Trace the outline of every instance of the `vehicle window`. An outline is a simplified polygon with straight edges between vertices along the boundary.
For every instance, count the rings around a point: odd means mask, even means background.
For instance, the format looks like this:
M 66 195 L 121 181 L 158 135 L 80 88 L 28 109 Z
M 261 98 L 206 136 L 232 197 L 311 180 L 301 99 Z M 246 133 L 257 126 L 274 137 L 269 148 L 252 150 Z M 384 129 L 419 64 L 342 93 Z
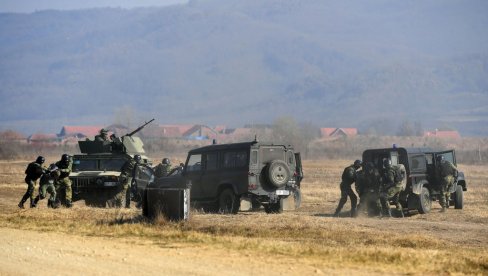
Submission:
M 188 171 L 200 171 L 201 169 L 201 154 L 194 154 L 189 157 L 188 163 L 186 169 Z
M 101 170 L 114 171 L 120 171 L 122 167 L 126 161 L 125 159 L 107 159 L 105 160 L 100 160 L 100 168 Z
M 288 156 L 288 164 L 290 165 L 294 165 L 295 161 L 294 163 L 294 153 L 290 151 L 289 150 L 287 154 Z
M 412 171 L 416 171 L 421 170 L 419 171 L 424 171 L 426 167 L 426 159 L 424 155 L 420 155 L 418 156 L 414 156 L 410 158 L 410 170 Z
M 284 160 L 285 156 L 284 153 L 283 148 L 273 147 L 262 147 L 261 150 L 262 157 L 261 160 L 262 163 L 266 163 L 275 160 Z
M 208 153 L 210 154 L 206 154 L 206 170 L 216 170 L 217 168 L 217 162 L 218 154 L 216 153 Z
M 234 168 L 245 167 L 247 164 L 247 152 L 243 151 L 238 151 L 240 152 L 225 152 L 224 154 L 223 167 L 226 168 Z
M 399 164 L 398 160 L 399 162 L 398 157 L 398 153 L 396 152 L 391 152 L 390 155 L 390 159 L 393 165 L 397 165 Z
M 454 159 L 453 154 L 452 152 L 449 152 L 445 153 L 439 155 L 443 155 L 445 160 L 450 162 L 454 164 L 454 160 L 453 162 Z
M 154 171 L 149 167 L 141 165 L 142 166 L 138 166 L 136 172 L 136 178 L 138 179 L 145 180 L 149 180 L 154 175 Z
M 429 163 L 429 165 L 433 164 L 433 155 L 431 154 L 426 154 L 425 157 L 428 165 Z
M 81 160 L 74 160 L 73 163 L 73 171 L 83 171 L 98 170 L 97 165 L 97 160 L 83 159 Z
M 251 156 L 250 160 L 251 164 L 255 165 L 256 163 L 257 165 L 257 154 L 258 152 L 254 150 L 251 152 Z

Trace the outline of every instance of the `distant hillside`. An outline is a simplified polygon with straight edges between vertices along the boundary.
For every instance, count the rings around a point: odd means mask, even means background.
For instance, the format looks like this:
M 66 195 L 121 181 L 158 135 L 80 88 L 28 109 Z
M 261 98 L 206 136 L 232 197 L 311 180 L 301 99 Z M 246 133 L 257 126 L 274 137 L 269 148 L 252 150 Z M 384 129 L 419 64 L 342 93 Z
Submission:
M 32 132 L 47 129 L 55 132 L 63 124 L 111 124 L 118 107 L 130 107 L 142 118 L 155 118 L 161 123 L 187 122 L 238 126 L 247 123 L 269 123 L 278 117 L 286 115 L 321 126 L 337 126 L 365 128 L 375 124 L 388 125 L 387 132 L 395 132 L 402 120 L 421 121 L 424 127 L 447 126 L 457 128 L 464 135 L 488 135 L 488 1 L 356 1 L 202 0 L 179 6 L 128 10 L 118 9 L 101 9 L 70 11 L 43 11 L 30 14 L 0 14 L 0 128 L 16 128 Z

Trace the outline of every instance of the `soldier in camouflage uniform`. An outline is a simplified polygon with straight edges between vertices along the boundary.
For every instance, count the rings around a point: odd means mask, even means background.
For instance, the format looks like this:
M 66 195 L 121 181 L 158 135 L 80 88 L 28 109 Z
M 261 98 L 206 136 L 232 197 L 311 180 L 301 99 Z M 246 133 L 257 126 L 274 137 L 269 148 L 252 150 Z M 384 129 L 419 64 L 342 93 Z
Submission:
M 118 194 L 116 198 L 116 206 L 121 207 L 130 208 L 130 201 L 131 187 L 137 165 L 140 164 L 142 159 L 140 155 L 135 155 L 134 158 L 131 158 L 125 162 L 121 169 L 121 173 L 119 177 L 122 183 L 121 189 Z
M 56 198 L 56 191 L 54 183 L 59 178 L 60 174 L 58 169 L 55 164 L 51 164 L 47 171 L 41 176 L 40 182 L 39 193 L 34 201 L 34 205 L 37 205 L 38 201 L 46 198 L 47 193 L 51 194 L 50 195 L 47 206 L 50 208 L 57 208 L 57 205 L 55 204 Z
M 356 160 L 353 164 L 345 168 L 342 175 L 342 181 L 340 185 L 341 193 L 341 197 L 337 208 L 334 214 L 335 217 L 338 217 L 340 212 L 344 205 L 347 201 L 347 197 L 349 196 L 351 203 L 351 217 L 355 217 L 356 215 L 357 196 L 352 189 L 351 186 L 356 180 L 356 172 L 361 166 L 361 160 Z
M 72 162 L 70 156 L 67 154 L 63 154 L 60 161 L 56 162 L 55 165 L 58 169 L 60 174 L 58 180 L 56 183 L 56 190 L 58 194 L 62 189 L 65 194 L 65 204 L 67 208 L 72 208 L 72 184 L 69 176 L 72 171 Z
M 171 163 L 169 159 L 167 158 L 163 158 L 161 163 L 157 165 L 154 169 L 155 173 L 155 176 L 159 178 L 160 177 L 164 177 L 168 175 L 170 173 L 171 169 Z
M 383 213 L 389 217 L 391 217 L 391 210 L 389 206 L 389 201 L 392 200 L 396 206 L 396 209 L 403 218 L 403 209 L 401 204 L 399 201 L 400 192 L 402 191 L 402 181 L 397 179 L 400 179 L 401 177 L 397 175 L 399 173 L 399 169 L 391 164 L 391 159 L 384 159 L 383 164 L 384 168 L 382 172 L 382 184 L 380 188 L 380 199 L 382 207 Z
M 436 171 L 441 190 L 441 194 L 439 196 L 439 202 L 442 208 L 440 212 L 445 212 L 448 206 L 449 202 L 450 190 L 457 178 L 458 172 L 457 168 L 450 162 L 444 159 L 444 155 L 437 156 Z
M 102 142 L 110 140 L 108 138 L 108 131 L 102 128 L 99 132 L 99 134 L 95 136 L 95 141 L 100 141 Z
M 380 217 L 382 213 L 382 207 L 380 202 L 379 191 L 381 183 L 381 175 L 371 162 L 368 162 L 363 170 L 357 173 L 356 185 L 356 189 L 360 197 L 360 202 L 358 206 L 358 212 L 363 214 L 366 209 L 369 215 L 372 213 L 371 206 L 375 208 L 375 213 L 379 212 Z
M 47 169 L 41 165 L 45 162 L 45 158 L 41 156 L 38 156 L 35 162 L 29 163 L 25 171 L 26 176 L 25 178 L 25 182 L 28 186 L 27 190 L 18 205 L 19 208 L 24 209 L 24 203 L 30 198 L 30 206 L 31 208 L 35 207 L 34 195 L 35 185 L 36 187 L 36 182 L 42 175 Z

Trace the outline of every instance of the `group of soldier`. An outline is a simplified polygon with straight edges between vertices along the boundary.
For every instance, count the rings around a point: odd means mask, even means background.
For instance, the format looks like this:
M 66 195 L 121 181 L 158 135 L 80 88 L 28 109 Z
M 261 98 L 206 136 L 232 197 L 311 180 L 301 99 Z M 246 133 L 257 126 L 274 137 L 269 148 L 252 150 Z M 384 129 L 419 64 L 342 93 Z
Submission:
M 390 202 L 395 204 L 398 215 L 404 217 L 403 207 L 400 202 L 400 193 L 405 189 L 406 183 L 406 171 L 402 164 L 396 165 L 392 165 L 391 159 L 385 158 L 382 163 L 382 168 L 379 170 L 370 162 L 363 164 L 361 160 L 357 160 L 351 165 L 344 169 L 340 186 L 341 192 L 341 198 L 334 214 L 335 217 L 338 217 L 349 196 L 351 203 L 351 209 L 350 213 L 351 217 L 355 217 L 359 214 L 367 212 L 368 214 L 375 213 L 380 217 L 392 217 L 390 206 Z M 437 157 L 436 170 L 436 180 L 440 188 L 439 202 L 442 208 L 440 212 L 445 212 L 449 205 L 450 189 L 457 177 L 457 168 L 450 162 L 444 159 L 444 156 L 440 155 Z M 359 197 L 359 205 L 357 201 L 358 199 L 352 188 L 352 183 L 355 183 L 355 189 Z
M 29 163 L 25 171 L 25 182 L 27 185 L 27 190 L 18 205 L 18 207 L 23 209 L 26 201 L 30 198 L 30 207 L 32 208 L 36 207 L 39 201 L 47 197 L 48 192 L 49 193 L 48 206 L 50 208 L 55 208 L 59 207 L 59 201 L 56 196 L 62 192 L 64 192 L 64 205 L 69 208 L 72 207 L 72 192 L 71 183 L 69 176 L 72 170 L 72 162 L 70 156 L 67 154 L 63 154 L 60 160 L 52 164 L 48 167 L 44 167 L 45 159 L 43 156 L 38 156 L 34 162 Z M 39 191 L 37 196 L 34 196 L 36 185 L 38 179 L 40 179 Z

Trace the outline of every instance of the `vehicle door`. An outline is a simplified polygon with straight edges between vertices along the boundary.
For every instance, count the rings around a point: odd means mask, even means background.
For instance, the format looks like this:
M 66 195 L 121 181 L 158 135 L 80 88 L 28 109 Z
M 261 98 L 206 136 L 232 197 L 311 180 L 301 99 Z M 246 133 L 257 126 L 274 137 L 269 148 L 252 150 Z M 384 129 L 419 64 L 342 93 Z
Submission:
M 296 162 L 295 166 L 296 184 L 299 188 L 304 175 L 303 172 L 302 162 L 301 161 L 301 156 L 299 152 L 297 153 L 295 153 L 295 162 Z
M 202 186 L 202 175 L 203 169 L 202 158 L 202 154 L 198 153 L 199 154 L 192 154 L 188 156 L 184 173 L 184 176 L 187 182 L 187 183 L 191 182 L 191 197 L 195 199 L 199 199 L 203 198 L 201 194 L 202 189 L 201 184 Z
M 234 149 L 221 152 L 221 158 L 219 174 L 219 178 L 220 184 L 229 184 L 233 187 L 235 192 L 239 195 L 244 193 L 248 191 L 249 169 L 248 171 L 249 162 L 248 151 L 245 149 Z
M 219 152 L 215 151 L 216 152 L 208 152 L 202 155 L 203 161 L 203 167 L 201 181 L 201 185 L 199 185 L 199 193 L 201 198 L 213 198 L 217 196 L 218 188 L 220 181 L 219 158 Z

